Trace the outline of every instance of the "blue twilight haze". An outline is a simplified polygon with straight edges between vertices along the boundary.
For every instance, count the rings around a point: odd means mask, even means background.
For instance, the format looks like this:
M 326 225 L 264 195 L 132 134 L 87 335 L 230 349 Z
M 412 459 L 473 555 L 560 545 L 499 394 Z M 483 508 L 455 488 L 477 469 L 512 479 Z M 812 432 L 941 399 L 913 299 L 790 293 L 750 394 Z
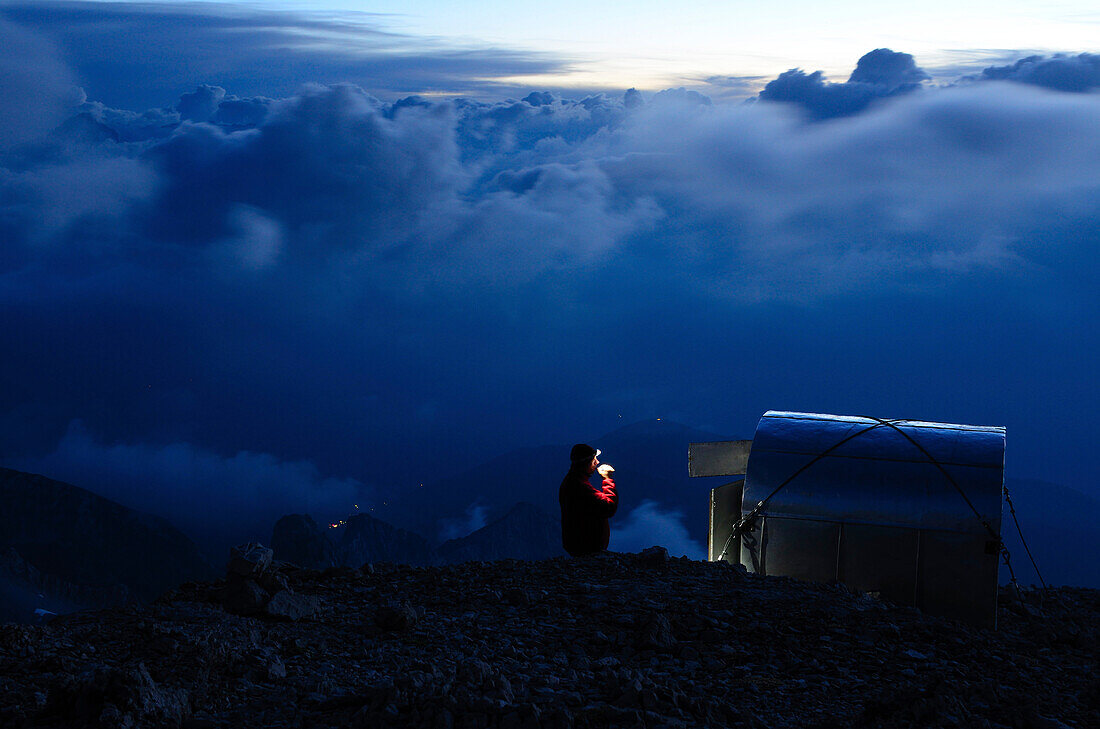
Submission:
M 223 531 L 246 515 L 265 525 L 286 511 L 345 512 L 353 499 L 374 501 L 520 446 L 577 442 L 648 417 L 675 420 L 733 438 L 748 438 L 764 410 L 783 409 L 1008 426 L 1008 475 L 1055 481 L 1097 498 L 1095 367 L 1100 357 L 1100 61 L 1088 52 L 1013 58 L 949 81 L 937 80 L 904 50 L 869 49 L 846 82 L 782 67 L 745 103 L 721 103 L 688 88 L 579 94 L 516 85 L 513 76 L 567 66 L 570 59 L 489 47 L 463 50 L 336 22 L 208 11 L 192 5 L 0 4 L 0 335 L 7 344 L 0 366 L 0 463 L 99 489 L 129 505 L 175 516 L 186 527 Z M 620 523 L 625 540 L 652 520 L 686 545 L 679 521 L 650 501 Z M 294 35 L 294 25 L 353 45 L 302 44 L 270 64 L 272 43 Z M 501 476 L 486 488 L 536 488 Z M 236 42 L 210 47 L 229 25 Z

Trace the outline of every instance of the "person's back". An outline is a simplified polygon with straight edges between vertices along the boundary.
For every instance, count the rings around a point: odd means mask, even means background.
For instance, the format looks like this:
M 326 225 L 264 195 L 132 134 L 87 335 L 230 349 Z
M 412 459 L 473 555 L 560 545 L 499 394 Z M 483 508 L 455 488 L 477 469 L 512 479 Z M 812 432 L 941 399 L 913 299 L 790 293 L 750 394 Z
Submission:
M 614 470 L 607 467 L 603 476 L 602 487 L 598 489 L 590 484 L 588 479 L 597 470 L 599 450 L 584 444 L 576 444 L 571 451 L 571 466 L 559 489 L 559 502 L 561 509 L 562 539 L 564 549 L 573 557 L 595 553 L 607 550 L 610 536 L 609 519 L 616 513 L 618 502 L 615 484 L 611 474 Z

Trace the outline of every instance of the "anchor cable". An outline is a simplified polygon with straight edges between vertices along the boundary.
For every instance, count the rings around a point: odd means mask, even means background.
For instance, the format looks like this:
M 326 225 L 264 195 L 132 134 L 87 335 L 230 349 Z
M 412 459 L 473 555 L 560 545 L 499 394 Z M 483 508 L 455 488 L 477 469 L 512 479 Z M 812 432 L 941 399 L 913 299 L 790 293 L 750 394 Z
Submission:
M 1003 539 L 991 526 L 973 504 L 962 489 L 942 464 L 929 453 L 923 446 L 907 433 L 894 424 L 898 421 L 880 421 L 892 428 L 912 443 L 938 469 L 957 491 L 984 527 L 998 544 L 1003 561 L 1009 572 L 1011 582 L 1018 598 L 1022 600 L 1022 591 L 1019 585 L 1012 566 L 1010 553 Z M 1024 539 L 1006 485 L 1002 484 L 1003 493 L 1007 501 L 1022 542 L 1043 587 L 1045 592 L 1047 587 Z
M 1003 494 L 1005 499 L 1009 506 L 1012 517 L 1024 548 L 1043 588 L 1044 592 L 1048 592 L 1049 588 L 1042 576 L 1040 571 L 1027 543 L 1022 532 L 1011 497 L 1008 490 L 1007 483 L 1003 487 Z

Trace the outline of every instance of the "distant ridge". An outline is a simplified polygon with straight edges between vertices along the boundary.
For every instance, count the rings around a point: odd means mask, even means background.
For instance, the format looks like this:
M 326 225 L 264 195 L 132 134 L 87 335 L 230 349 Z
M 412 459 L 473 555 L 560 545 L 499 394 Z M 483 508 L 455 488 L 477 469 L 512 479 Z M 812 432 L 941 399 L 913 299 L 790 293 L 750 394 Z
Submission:
M 427 565 L 433 562 L 432 550 L 427 540 L 420 535 L 391 525 L 367 514 L 356 514 L 348 518 L 335 546 L 336 564 L 358 567 L 367 562 L 389 562 L 413 565 Z
M 313 569 L 340 566 L 358 568 L 366 563 L 383 562 L 416 566 L 437 565 L 469 561 L 490 561 L 502 559 L 534 560 L 563 555 L 559 520 L 530 503 L 517 503 L 502 517 L 464 537 L 450 540 L 435 548 L 422 536 L 365 514 L 354 515 L 331 537 L 329 529 L 319 526 L 309 515 L 287 515 L 278 520 L 273 531 L 272 544 L 277 559 Z
M 4 568 L 0 574 L 0 618 L 7 620 L 30 620 L 35 608 L 59 612 L 86 607 L 98 607 L 128 599 L 148 600 L 184 581 L 207 578 L 215 574 L 190 539 L 164 519 L 132 510 L 77 486 L 35 475 L 0 467 L 0 551 L 4 556 Z
M 450 540 L 441 545 L 437 551 L 438 562 L 444 564 L 468 561 L 491 561 L 508 558 L 513 559 L 536 560 L 565 555 L 561 542 L 560 521 L 533 504 L 522 502 L 517 504 L 501 518 L 464 537 Z

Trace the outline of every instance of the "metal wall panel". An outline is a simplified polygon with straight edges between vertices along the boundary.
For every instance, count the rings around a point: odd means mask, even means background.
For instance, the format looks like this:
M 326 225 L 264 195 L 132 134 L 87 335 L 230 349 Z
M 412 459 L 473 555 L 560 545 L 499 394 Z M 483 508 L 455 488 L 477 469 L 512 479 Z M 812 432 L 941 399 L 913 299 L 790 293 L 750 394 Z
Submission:
M 765 574 L 782 575 L 809 581 L 827 582 L 836 581 L 837 558 L 840 524 L 835 522 L 816 521 L 768 516 L 762 522 L 763 566 Z
M 743 494 L 744 479 L 739 480 L 717 487 L 711 491 L 710 514 L 710 528 L 708 534 L 708 549 L 709 561 L 718 561 L 732 530 L 733 522 L 739 517 Z M 740 539 L 735 539 L 727 553 L 726 561 L 735 563 L 740 553 Z
M 844 524 L 842 528 L 840 554 L 837 579 L 853 588 L 866 592 L 874 592 L 891 601 L 907 604 L 916 604 L 917 590 L 918 552 L 920 537 L 920 530 L 862 524 Z

